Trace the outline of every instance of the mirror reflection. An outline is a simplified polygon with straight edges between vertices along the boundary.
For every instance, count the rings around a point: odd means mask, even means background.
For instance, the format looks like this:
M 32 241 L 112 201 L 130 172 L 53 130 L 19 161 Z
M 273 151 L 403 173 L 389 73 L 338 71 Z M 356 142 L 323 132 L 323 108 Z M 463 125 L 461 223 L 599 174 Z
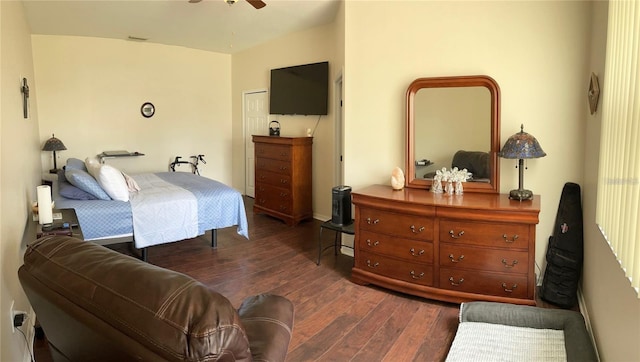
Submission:
M 491 130 L 491 94 L 486 87 L 423 88 L 417 91 L 415 97 L 414 117 L 415 125 L 414 139 L 416 164 L 414 177 L 418 179 L 422 178 L 433 179 L 436 170 L 457 168 L 466 169 L 471 173 L 471 179 L 467 182 L 490 182 L 489 170 L 490 166 Z

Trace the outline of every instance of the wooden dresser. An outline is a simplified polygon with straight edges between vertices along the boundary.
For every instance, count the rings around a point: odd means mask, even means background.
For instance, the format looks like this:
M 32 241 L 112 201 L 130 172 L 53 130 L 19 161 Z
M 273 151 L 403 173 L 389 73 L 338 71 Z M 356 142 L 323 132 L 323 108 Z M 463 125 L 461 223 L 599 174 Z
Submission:
M 288 225 L 292 226 L 313 216 L 312 203 L 312 137 L 289 137 L 261 136 L 253 135 L 253 141 L 255 145 L 255 200 L 253 209 L 254 213 L 265 213 L 282 220 Z
M 540 197 L 536 195 L 532 201 L 515 201 L 502 194 L 467 193 L 460 195 L 435 194 L 422 189 L 406 189 L 397 192 L 385 185 L 375 185 L 351 193 L 355 207 L 355 264 L 352 270 L 352 280 L 359 284 L 373 284 L 397 291 L 432 299 L 458 303 L 466 301 L 479 300 L 535 305 L 535 232 L 540 206 Z

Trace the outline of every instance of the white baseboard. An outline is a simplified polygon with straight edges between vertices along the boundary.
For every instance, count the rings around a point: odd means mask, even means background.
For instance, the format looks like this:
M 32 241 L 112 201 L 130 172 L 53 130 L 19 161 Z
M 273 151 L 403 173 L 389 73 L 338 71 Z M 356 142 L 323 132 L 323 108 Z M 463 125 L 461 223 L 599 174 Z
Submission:
M 578 297 L 578 302 L 580 311 L 585 321 L 586 328 L 591 340 L 598 362 L 600 359 L 596 343 L 593 334 L 587 308 L 585 299 L 580 286 L 579 286 L 577 295 Z

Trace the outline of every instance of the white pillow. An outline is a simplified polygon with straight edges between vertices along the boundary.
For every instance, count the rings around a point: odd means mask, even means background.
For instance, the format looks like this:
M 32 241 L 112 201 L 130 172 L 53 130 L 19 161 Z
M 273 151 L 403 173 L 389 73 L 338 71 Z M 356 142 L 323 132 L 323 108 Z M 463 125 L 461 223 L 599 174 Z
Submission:
M 94 176 L 105 192 L 114 200 L 125 201 L 125 202 L 129 201 L 129 190 L 124 177 L 120 171 L 114 167 L 106 164 L 98 164 L 99 166 L 95 175 Z
M 99 170 L 102 165 L 99 160 L 95 157 L 87 157 L 85 160 L 85 165 L 88 173 L 92 176 L 97 180 L 97 175 Z

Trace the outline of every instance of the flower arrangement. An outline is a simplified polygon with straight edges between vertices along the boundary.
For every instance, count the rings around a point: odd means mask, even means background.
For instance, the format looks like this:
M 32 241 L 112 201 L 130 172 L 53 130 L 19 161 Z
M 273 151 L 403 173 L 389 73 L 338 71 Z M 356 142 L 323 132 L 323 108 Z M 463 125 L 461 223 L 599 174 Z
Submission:
M 451 170 L 447 170 L 444 166 L 441 170 L 437 170 L 432 187 L 432 192 L 437 193 L 441 193 L 445 192 L 450 195 L 455 193 L 459 195 L 463 193 L 462 183 L 471 178 L 471 173 L 468 172 L 466 168 L 461 170 L 455 167 Z M 445 183 L 444 190 L 443 189 L 443 183 Z

